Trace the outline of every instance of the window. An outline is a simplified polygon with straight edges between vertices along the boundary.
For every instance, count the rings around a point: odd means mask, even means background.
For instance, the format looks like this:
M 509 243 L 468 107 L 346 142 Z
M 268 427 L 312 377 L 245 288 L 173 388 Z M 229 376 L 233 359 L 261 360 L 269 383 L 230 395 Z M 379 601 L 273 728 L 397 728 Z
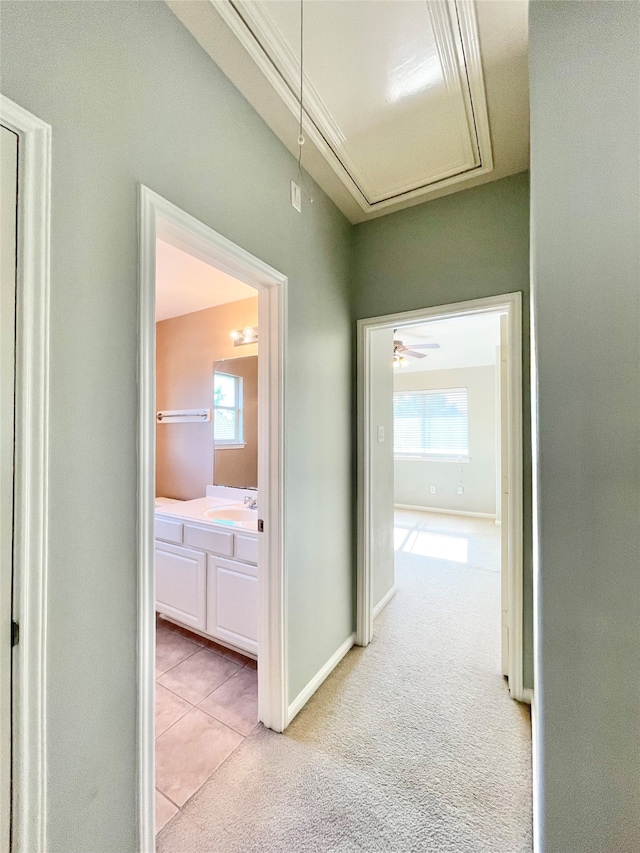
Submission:
M 468 389 L 464 388 L 401 392 L 394 392 L 394 454 L 396 458 L 415 458 L 431 460 L 453 460 L 468 459 Z
M 216 446 L 243 446 L 243 382 L 241 377 L 219 372 L 214 372 L 214 441 Z

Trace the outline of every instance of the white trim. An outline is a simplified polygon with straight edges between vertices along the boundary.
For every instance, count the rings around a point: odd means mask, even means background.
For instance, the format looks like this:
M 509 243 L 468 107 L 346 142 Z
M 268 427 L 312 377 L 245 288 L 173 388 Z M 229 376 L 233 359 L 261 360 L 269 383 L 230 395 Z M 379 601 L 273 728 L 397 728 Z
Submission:
M 355 644 L 355 634 L 351 634 L 302 690 L 290 705 L 288 709 L 288 723 L 290 723 L 341 661 Z
M 21 630 L 14 695 L 15 757 L 13 844 L 15 850 L 46 849 L 46 675 L 48 500 L 49 368 L 49 288 L 51 157 L 51 127 L 4 97 L 1 108 L 2 123 L 18 132 L 21 144 L 18 264 L 18 313 L 16 367 L 16 481 L 14 567 L 14 611 Z
M 258 643 L 260 663 L 258 691 L 258 718 L 269 728 L 282 732 L 288 723 L 286 586 L 284 494 L 285 379 L 287 278 L 190 215 L 142 185 L 139 192 L 140 264 L 139 307 L 139 362 L 138 541 L 139 582 L 138 599 L 138 781 L 139 850 L 149 853 L 155 850 L 154 809 L 154 717 L 155 593 L 154 563 L 155 461 L 155 246 L 156 236 L 200 257 L 258 290 L 261 337 L 259 368 L 259 435 L 266 438 L 267 452 L 259 451 L 258 478 L 265 532 L 258 536 L 260 573 L 258 587 Z
M 421 463 L 425 462 L 430 463 L 436 463 L 440 464 L 444 463 L 463 464 L 468 464 L 473 460 L 468 456 L 459 457 L 449 456 L 421 456 L 399 455 L 394 453 L 394 462 L 417 462 Z
M 357 322 L 357 360 L 356 420 L 357 426 L 357 503 L 356 582 L 356 643 L 361 646 L 366 646 L 371 642 L 373 631 L 373 596 L 371 562 L 371 532 L 372 528 L 371 469 L 370 437 L 371 433 L 370 386 L 371 343 L 368 329 L 362 321 Z
M 540 844 L 540 840 L 543 836 L 543 815 L 544 791 L 541 776 L 539 751 L 540 737 L 540 719 L 537 707 L 536 695 L 534 690 L 531 697 L 531 721 L 532 743 L 532 819 L 533 853 L 544 853 Z
M 482 59 L 479 38 L 479 31 L 476 13 L 476 4 L 467 0 L 458 0 L 453 4 L 457 13 L 460 29 L 461 43 L 468 75 L 468 80 L 475 123 L 481 166 L 474 174 L 483 174 L 493 171 L 493 163 L 485 85 L 483 76 Z
M 375 606 L 373 609 L 373 618 L 374 620 L 395 595 L 398 587 L 394 584 L 392 587 Z
M 470 517 L 483 518 L 492 520 L 496 520 L 496 515 L 491 513 L 478 512 L 463 510 L 456 510 L 444 508 L 412 505 L 400 504 L 393 504 L 396 509 L 415 511 Z
M 310 82 L 305 79 L 304 131 L 344 185 L 361 210 L 367 213 L 382 210 L 406 200 L 428 195 L 443 188 L 493 171 L 493 163 L 483 73 L 474 4 L 465 0 L 446 0 L 446 3 L 434 3 L 429 9 L 434 26 L 434 33 L 442 42 L 441 58 L 448 91 L 454 87 L 456 78 L 461 88 L 464 104 L 465 130 L 468 134 L 470 160 L 468 166 L 460 165 L 454 174 L 446 174 L 418 188 L 396 187 L 393 196 L 376 199 L 362 171 L 355 180 L 357 169 L 345 147 L 343 134 Z M 237 4 L 228 0 L 212 0 L 215 9 L 288 109 L 297 119 L 300 108 L 297 92 L 300 76 L 299 61 L 258 4 Z
M 13 729 L 13 772 L 12 849 L 16 851 L 46 851 L 46 675 L 48 499 L 49 365 L 49 278 L 51 167 L 51 127 L 4 96 L 0 96 L 0 122 L 19 135 L 18 279 L 17 292 L 16 406 L 15 448 L 16 452 L 14 542 L 14 597 L 13 618 L 20 624 L 20 641 L 14 650 L 14 665 L 12 709 Z
M 509 510 L 506 534 L 509 538 L 509 687 L 511 696 L 518 701 L 526 701 L 527 694 L 523 684 L 523 541 L 522 537 L 523 441 L 522 412 L 522 343 L 521 292 L 502 295 L 359 320 L 357 324 L 357 428 L 358 432 L 357 495 L 357 570 L 356 593 L 357 618 L 356 643 L 367 646 L 373 635 L 373 614 L 371 564 L 370 558 L 372 533 L 370 459 L 371 455 L 370 376 L 370 340 L 372 330 L 383 328 L 401 329 L 432 319 L 444 319 L 502 311 L 507 313 L 509 320 L 508 374 L 509 470 Z

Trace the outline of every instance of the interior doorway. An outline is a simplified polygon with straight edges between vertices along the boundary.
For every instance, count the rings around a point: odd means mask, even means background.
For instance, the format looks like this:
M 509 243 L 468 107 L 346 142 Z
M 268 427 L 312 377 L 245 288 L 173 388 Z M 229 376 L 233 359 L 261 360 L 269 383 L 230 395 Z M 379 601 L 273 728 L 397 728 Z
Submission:
M 0 579 L 0 848 L 44 850 L 45 829 L 46 727 L 45 722 L 48 502 L 49 248 L 51 149 L 51 127 L 6 97 L 0 96 L 1 225 L 0 338 L 1 367 L 0 374 Z
M 142 849 L 154 850 L 156 805 L 160 826 L 171 818 L 258 722 L 282 732 L 287 722 L 285 580 L 282 552 L 283 524 L 284 345 L 286 278 L 143 186 L 140 191 L 140 403 L 139 508 L 140 550 L 139 641 L 140 817 Z M 192 762 L 182 760 L 186 749 L 195 750 Z
M 484 544 L 494 541 L 496 567 L 500 572 L 500 606 L 496 606 L 495 625 L 503 631 L 496 664 L 507 678 L 511 697 L 529 703 L 532 693 L 523 685 L 522 461 L 521 295 L 514 294 L 358 321 L 358 519 L 357 642 L 366 646 L 373 637 L 374 619 L 395 593 L 394 546 L 404 551 L 417 549 L 438 558 L 442 549 L 456 544 L 455 527 L 465 518 L 483 527 Z M 486 352 L 473 354 L 469 334 L 459 337 L 460 365 L 453 358 L 455 328 L 462 330 L 465 323 L 483 340 Z M 482 439 L 474 438 L 474 453 L 469 452 L 469 408 L 472 400 L 474 412 L 487 422 Z M 433 366 L 440 366 L 439 376 L 420 367 L 428 355 Z M 394 511 L 405 513 L 395 529 L 394 543 Z M 445 529 L 443 512 L 451 521 L 451 530 Z M 478 368 L 473 376 L 461 366 Z
M 11 805 L 11 763 L 12 628 L 13 498 L 14 468 L 14 386 L 15 364 L 15 325 L 17 262 L 18 153 L 19 135 L 5 126 L 0 126 L 0 413 L 0 682 L 0 848 L 7 851 L 10 847 Z

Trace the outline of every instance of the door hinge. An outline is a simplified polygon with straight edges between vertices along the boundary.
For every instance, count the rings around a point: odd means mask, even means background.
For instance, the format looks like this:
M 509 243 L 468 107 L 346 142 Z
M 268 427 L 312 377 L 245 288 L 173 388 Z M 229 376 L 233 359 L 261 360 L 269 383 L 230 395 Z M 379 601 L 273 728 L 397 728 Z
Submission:
M 258 519 L 258 526 L 257 528 L 258 532 L 263 533 L 264 531 L 264 522 L 262 519 Z
M 19 642 L 19 625 L 16 621 L 12 620 L 11 627 L 11 645 L 12 647 L 16 646 Z

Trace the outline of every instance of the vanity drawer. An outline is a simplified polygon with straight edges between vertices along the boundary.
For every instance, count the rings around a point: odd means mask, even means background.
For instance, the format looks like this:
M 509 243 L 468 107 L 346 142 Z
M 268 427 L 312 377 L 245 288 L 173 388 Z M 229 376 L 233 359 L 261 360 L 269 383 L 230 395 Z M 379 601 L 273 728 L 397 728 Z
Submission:
M 234 552 L 234 538 L 233 534 L 208 528 L 197 527 L 189 525 L 184 525 L 184 544 L 188 545 L 192 547 L 216 553 L 225 556 L 233 556 Z
M 183 526 L 181 522 L 171 521 L 157 518 L 155 521 L 155 538 L 169 542 L 182 544 Z
M 236 539 L 235 556 L 238 560 L 254 564 L 257 564 L 258 556 L 258 544 L 257 537 L 253 537 L 237 534 Z

